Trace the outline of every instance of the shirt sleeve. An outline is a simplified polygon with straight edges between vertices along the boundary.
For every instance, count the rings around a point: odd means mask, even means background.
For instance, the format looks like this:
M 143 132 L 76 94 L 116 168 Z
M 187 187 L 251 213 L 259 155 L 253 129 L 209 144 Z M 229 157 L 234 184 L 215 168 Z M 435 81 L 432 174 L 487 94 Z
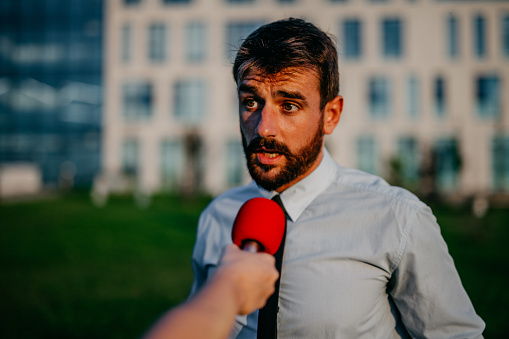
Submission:
M 214 270 L 215 264 L 219 261 L 219 257 L 221 253 L 217 253 L 217 251 L 211 251 L 211 247 L 213 247 L 213 239 L 211 239 L 210 229 L 213 218 L 210 215 L 210 211 L 207 209 L 201 213 L 198 223 L 197 234 L 192 255 L 191 262 L 193 273 L 193 281 L 190 293 L 190 297 L 196 294 L 206 282 L 210 273 L 209 270 Z
M 224 247 L 231 242 L 228 234 L 229 230 L 221 226 L 222 224 L 218 220 L 218 216 L 214 209 L 209 206 L 204 210 L 200 216 L 198 224 L 197 233 L 192 255 L 191 262 L 193 273 L 193 282 L 191 288 L 190 296 L 192 296 L 206 283 L 208 278 L 214 273 L 223 253 Z
M 428 206 L 424 207 L 414 213 L 413 219 L 409 221 L 402 240 L 399 262 L 391 277 L 389 284 L 389 292 L 401 315 L 402 320 L 409 334 L 415 338 L 481 338 L 485 325 L 481 318 L 475 313 L 472 303 L 463 287 L 453 261 L 435 218 Z

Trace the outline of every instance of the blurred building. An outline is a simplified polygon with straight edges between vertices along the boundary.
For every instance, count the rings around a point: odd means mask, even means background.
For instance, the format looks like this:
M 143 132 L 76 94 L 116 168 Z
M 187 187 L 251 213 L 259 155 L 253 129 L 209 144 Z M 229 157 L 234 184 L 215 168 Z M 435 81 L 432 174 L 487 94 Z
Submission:
M 160 190 L 201 190 L 217 193 L 248 180 L 238 128 L 236 92 L 230 66 L 241 39 L 263 23 L 292 16 L 305 18 L 336 37 L 340 53 L 341 94 L 345 97 L 345 109 L 337 131 L 325 141 L 329 150 L 338 163 L 381 175 L 393 182 L 427 193 L 436 191 L 464 195 L 509 192 L 509 1 L 384 0 L 109 0 L 106 7 L 105 44 L 105 86 L 103 182 L 111 182 L 121 176 L 129 179 L 133 187 L 148 193 Z
M 9 169 L 9 186 L 19 178 L 22 182 L 29 166 L 31 173 L 39 173 L 43 184 L 50 187 L 63 187 L 86 186 L 91 184 L 100 167 L 102 85 L 102 0 L 0 0 L 0 168 Z M 15 196 L 18 184 L 11 191 Z M 26 193 L 26 189 L 20 189 L 19 193 Z M 16 172 L 20 177 L 16 180 Z

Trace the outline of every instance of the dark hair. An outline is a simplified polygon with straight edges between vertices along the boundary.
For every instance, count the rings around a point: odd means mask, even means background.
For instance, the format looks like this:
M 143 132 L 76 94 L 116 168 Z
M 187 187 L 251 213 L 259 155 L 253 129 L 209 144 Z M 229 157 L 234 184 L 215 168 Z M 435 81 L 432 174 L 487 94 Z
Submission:
M 269 76 L 274 75 L 289 68 L 306 68 L 316 71 L 319 79 L 320 93 L 320 109 L 323 109 L 328 102 L 339 94 L 339 73 L 336 47 L 330 36 L 314 25 L 301 19 L 290 18 L 273 22 L 260 27 L 252 33 L 245 39 L 237 53 L 233 67 L 233 75 L 237 84 L 250 70 L 255 70 Z

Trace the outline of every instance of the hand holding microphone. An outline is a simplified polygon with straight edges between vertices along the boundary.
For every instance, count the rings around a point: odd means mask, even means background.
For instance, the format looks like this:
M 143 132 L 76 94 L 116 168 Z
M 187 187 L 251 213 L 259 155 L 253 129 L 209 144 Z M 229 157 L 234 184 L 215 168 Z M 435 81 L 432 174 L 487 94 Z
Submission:
M 242 251 L 235 245 L 229 245 L 226 248 L 218 268 L 211 280 L 217 279 L 228 285 L 235 295 L 235 299 L 238 305 L 237 310 L 237 314 L 248 314 L 265 305 L 267 299 L 274 291 L 274 285 L 279 275 L 278 271 L 275 267 L 275 261 L 274 257 L 266 253 L 250 253 L 246 251 Z
M 156 323 L 144 337 L 144 339 L 183 338 L 226 338 L 237 314 L 248 314 L 265 305 L 267 299 L 274 291 L 279 274 L 274 264 L 275 260 L 272 255 L 278 250 L 284 233 L 285 217 L 278 204 L 270 200 L 261 198 L 254 198 L 245 203 L 241 208 L 235 221 L 232 234 L 235 245 L 227 246 L 219 263 L 217 270 L 206 285 L 192 298 L 185 303 L 171 310 Z M 251 252 L 267 252 L 265 253 L 249 253 Z M 243 252 L 236 245 L 245 250 Z

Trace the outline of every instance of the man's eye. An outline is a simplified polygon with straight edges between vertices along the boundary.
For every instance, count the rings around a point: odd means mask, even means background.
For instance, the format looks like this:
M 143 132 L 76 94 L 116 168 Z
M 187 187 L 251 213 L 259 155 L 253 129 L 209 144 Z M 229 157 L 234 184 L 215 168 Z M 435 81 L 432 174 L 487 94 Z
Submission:
M 288 112 L 293 112 L 297 110 L 298 108 L 295 104 L 289 103 L 284 103 L 282 106 L 283 109 Z
M 247 99 L 244 101 L 244 105 L 249 108 L 255 108 L 257 105 L 256 101 L 252 99 Z

